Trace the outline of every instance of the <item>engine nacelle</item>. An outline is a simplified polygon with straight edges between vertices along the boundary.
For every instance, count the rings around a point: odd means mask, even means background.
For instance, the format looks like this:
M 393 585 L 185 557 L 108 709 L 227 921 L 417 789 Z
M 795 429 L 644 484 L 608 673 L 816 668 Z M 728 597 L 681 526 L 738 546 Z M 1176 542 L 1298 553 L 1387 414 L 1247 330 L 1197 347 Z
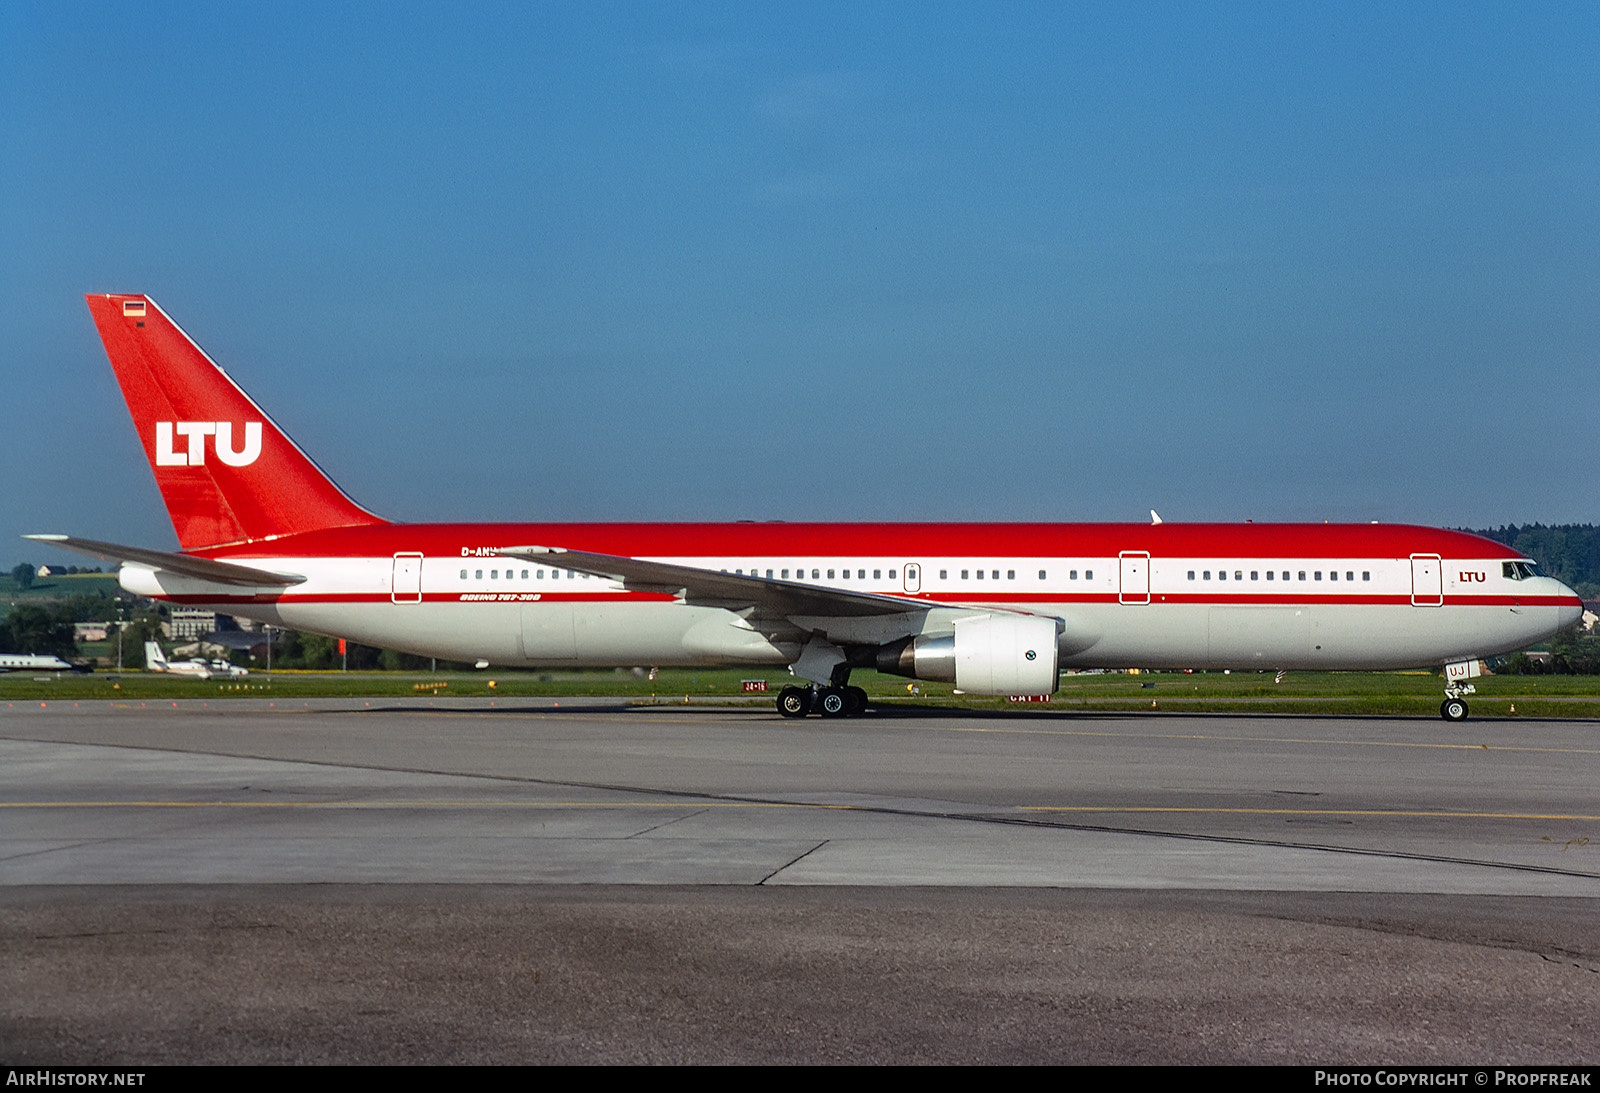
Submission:
M 1058 636 L 1063 626 L 1058 619 L 1027 615 L 993 614 L 957 619 L 953 635 L 915 637 L 879 649 L 875 663 L 879 671 L 921 679 L 951 682 L 967 693 L 998 695 L 1054 693 L 1059 687 Z

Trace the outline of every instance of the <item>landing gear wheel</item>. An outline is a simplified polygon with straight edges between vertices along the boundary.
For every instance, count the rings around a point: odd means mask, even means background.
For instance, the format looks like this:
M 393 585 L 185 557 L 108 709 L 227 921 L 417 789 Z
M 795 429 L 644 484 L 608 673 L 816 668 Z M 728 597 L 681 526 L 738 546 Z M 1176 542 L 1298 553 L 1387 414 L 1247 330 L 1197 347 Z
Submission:
M 780 691 L 777 701 L 777 709 L 784 717 L 793 718 L 805 717 L 810 711 L 811 703 L 809 691 L 793 686 L 787 686 Z
M 851 686 L 844 689 L 848 702 L 847 716 L 856 716 L 864 712 L 869 702 L 867 693 L 860 687 Z
M 825 718 L 836 718 L 848 716 L 850 703 L 844 689 L 829 687 L 821 690 L 818 694 L 816 705 L 818 712 Z
M 1442 703 L 1440 709 L 1441 715 L 1446 721 L 1459 722 L 1466 720 L 1468 713 L 1468 706 L 1464 700 L 1457 698 L 1447 698 Z

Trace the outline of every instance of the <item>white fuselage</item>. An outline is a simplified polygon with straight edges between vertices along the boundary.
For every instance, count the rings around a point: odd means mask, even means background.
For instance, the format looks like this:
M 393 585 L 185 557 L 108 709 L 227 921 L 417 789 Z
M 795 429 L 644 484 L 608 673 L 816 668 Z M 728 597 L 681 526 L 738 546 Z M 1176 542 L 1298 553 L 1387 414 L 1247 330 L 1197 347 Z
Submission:
M 39 670 L 58 671 L 72 669 L 72 665 L 61 658 L 53 655 L 37 654 L 0 654 L 0 671 Z
M 1333 669 L 1410 667 L 1479 658 L 1525 648 L 1577 620 L 1572 592 L 1548 577 L 1506 575 L 1502 558 L 1378 557 L 1155 557 L 1137 550 L 1114 556 L 927 556 L 752 554 L 656 557 L 652 560 L 700 569 L 801 582 L 809 586 L 916 598 L 924 609 L 902 615 L 773 620 L 657 593 L 631 592 L 619 582 L 495 555 L 429 556 L 413 551 L 378 557 L 272 555 L 272 567 L 304 575 L 306 581 L 266 602 L 245 602 L 236 588 L 209 602 L 221 610 L 270 623 L 428 655 L 511 665 L 618 665 L 789 664 L 810 633 L 840 644 L 878 645 L 909 636 L 947 631 L 955 618 L 992 609 L 1060 618 L 1059 658 L 1063 667 Z M 198 603 L 217 588 L 189 578 L 130 565 L 123 572 L 123 586 L 137 593 Z

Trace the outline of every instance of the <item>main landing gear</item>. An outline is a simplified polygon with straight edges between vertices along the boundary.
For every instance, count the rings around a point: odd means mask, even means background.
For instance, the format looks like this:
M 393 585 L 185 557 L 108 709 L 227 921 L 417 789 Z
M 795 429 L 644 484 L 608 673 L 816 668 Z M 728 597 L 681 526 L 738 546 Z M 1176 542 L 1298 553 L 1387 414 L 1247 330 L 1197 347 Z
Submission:
M 810 687 L 785 686 L 777 697 L 777 709 L 784 717 L 797 718 L 816 713 L 825 718 L 851 717 L 863 713 L 868 703 L 868 696 L 862 688 L 844 685 L 822 687 L 814 685 Z

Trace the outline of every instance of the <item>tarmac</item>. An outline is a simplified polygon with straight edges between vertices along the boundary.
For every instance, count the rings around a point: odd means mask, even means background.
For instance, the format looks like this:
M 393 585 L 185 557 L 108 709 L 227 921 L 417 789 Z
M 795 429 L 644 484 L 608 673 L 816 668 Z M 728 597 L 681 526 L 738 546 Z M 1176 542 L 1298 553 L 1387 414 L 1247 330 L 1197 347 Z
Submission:
M 1002 1062 L 1597 1063 L 1600 1051 L 1600 738 L 1595 722 L 1078 714 L 897 709 L 850 720 L 785 720 L 766 708 L 654 707 L 578 698 L 31 703 L 0 708 L 0 1061 L 20 1064 L 210 1062 Z

